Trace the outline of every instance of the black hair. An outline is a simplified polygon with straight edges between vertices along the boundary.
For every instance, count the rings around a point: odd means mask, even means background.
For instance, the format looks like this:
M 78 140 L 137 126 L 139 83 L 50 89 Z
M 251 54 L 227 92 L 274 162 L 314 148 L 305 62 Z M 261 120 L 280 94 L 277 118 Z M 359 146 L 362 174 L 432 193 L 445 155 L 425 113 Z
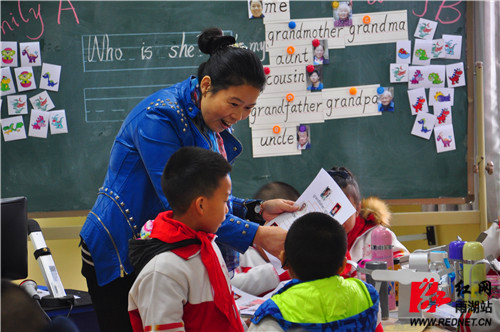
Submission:
M 197 147 L 182 147 L 173 154 L 168 161 L 163 172 L 161 182 L 163 191 L 174 213 L 182 214 L 186 212 L 194 199 L 200 196 L 210 197 L 218 189 L 221 179 L 231 172 L 231 166 L 225 158 L 218 153 L 205 149 Z
M 313 71 L 309 73 L 309 77 L 313 74 L 315 73 L 319 76 L 321 76 L 318 70 L 316 69 L 314 70 Z
M 227 89 L 232 86 L 250 85 L 261 91 L 264 89 L 266 79 L 261 61 L 253 51 L 243 47 L 232 47 L 236 39 L 232 36 L 223 36 L 222 29 L 214 27 L 205 29 L 198 37 L 198 45 L 201 52 L 210 55 L 209 59 L 198 67 L 198 79 L 201 81 L 204 76 L 209 76 L 211 80 L 210 92 L 214 94 L 221 90 Z
M 300 195 L 296 189 L 288 183 L 277 181 L 272 181 L 274 182 L 269 182 L 261 187 L 253 196 L 256 199 L 267 200 L 280 198 L 281 199 L 293 200 L 294 201 L 298 199 Z
M 291 226 L 287 234 L 284 247 L 285 248 L 286 264 L 292 268 L 299 280 L 306 281 L 325 278 L 338 274 L 339 270 L 343 264 L 347 249 L 347 239 L 345 230 L 335 219 L 328 215 L 320 212 L 310 212 L 297 219 Z
M 361 201 L 361 196 L 359 188 L 357 181 L 351 171 L 344 167 L 337 167 L 335 166 L 330 169 L 332 170 L 327 171 L 328 173 L 335 181 L 344 192 L 348 196 L 353 198 L 357 206 Z

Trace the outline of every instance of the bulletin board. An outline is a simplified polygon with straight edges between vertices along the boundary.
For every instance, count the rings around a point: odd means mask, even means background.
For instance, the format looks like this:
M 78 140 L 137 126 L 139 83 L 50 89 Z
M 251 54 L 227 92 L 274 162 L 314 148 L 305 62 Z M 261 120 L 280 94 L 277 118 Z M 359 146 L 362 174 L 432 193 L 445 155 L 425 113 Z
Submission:
M 2 140 L 1 185 L 2 197 L 27 196 L 31 212 L 90 210 L 96 198 L 97 190 L 103 182 L 113 141 L 124 118 L 139 101 L 155 91 L 183 80 L 196 72 L 198 65 L 207 59 L 196 47 L 197 34 L 207 26 L 218 26 L 257 53 L 272 74 L 290 75 L 288 68 L 278 68 L 270 63 L 281 50 L 265 51 L 270 23 L 262 19 L 249 19 L 247 1 L 119 1 L 71 1 L 2 1 L 2 42 L 37 43 L 42 65 L 31 67 L 37 84 L 36 89 L 15 93 L 25 95 L 29 99 L 45 91 L 54 105 L 53 110 L 63 110 L 68 132 L 49 134 L 44 137 L 29 136 L 32 109 L 31 102 L 28 114 L 16 115 L 8 110 L 7 94 L 2 94 L 2 128 L 6 119 L 21 116 L 26 130 L 26 139 Z M 408 39 L 413 43 L 420 18 L 436 22 L 435 39 L 445 35 L 461 36 L 461 53 L 458 59 L 432 59 L 433 66 L 463 62 L 467 85 L 454 88 L 453 125 L 455 150 L 437 153 L 434 138 L 426 139 L 410 134 L 415 122 L 408 96 L 408 83 L 390 83 L 390 64 L 396 62 L 396 42 L 385 42 L 328 49 L 329 64 L 321 67 L 324 90 L 357 87 L 359 93 L 366 86 L 394 87 L 395 111 L 371 116 L 345 116 L 308 123 L 311 147 L 297 154 L 286 155 L 278 145 L 273 155 L 255 156 L 255 134 L 250 122 L 258 119 L 254 116 L 235 125 L 234 133 L 243 144 L 243 152 L 234 165 L 232 175 L 234 195 L 250 198 L 267 181 L 284 181 L 303 191 L 321 168 L 327 169 L 335 165 L 348 167 L 357 177 L 363 196 L 375 195 L 394 202 L 415 203 L 431 202 L 462 203 L 472 200 L 472 91 L 473 85 L 470 60 L 470 5 L 465 1 L 451 4 L 432 1 L 353 1 L 352 15 L 371 16 L 375 24 L 378 15 L 404 12 Z M 289 1 L 289 20 L 297 23 L 296 29 L 301 29 L 300 23 L 321 21 L 331 25 L 333 10 L 331 1 Z M 58 91 L 41 89 L 42 77 L 43 63 L 56 65 L 60 70 Z M 306 97 L 316 101 L 321 93 L 293 90 L 285 85 L 281 87 L 269 87 L 270 92 L 295 93 L 296 101 Z M 298 52 L 312 40 L 281 41 L 284 50 L 292 44 Z M 277 124 L 281 130 L 278 136 L 285 134 L 286 125 L 278 121 L 264 131 L 264 137 Z M 362 39 L 363 25 L 353 34 L 343 37 L 355 40 Z M 334 112 L 335 97 L 331 97 L 329 113 Z

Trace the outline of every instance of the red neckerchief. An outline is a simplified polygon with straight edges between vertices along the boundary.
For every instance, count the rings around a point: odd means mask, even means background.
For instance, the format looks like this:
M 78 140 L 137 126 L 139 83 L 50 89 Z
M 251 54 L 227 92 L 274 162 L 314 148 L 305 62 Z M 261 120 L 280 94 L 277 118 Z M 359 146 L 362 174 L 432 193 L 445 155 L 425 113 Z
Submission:
M 359 214 L 356 218 L 355 224 L 352 230 L 347 234 L 347 238 L 348 250 L 350 251 L 356 239 L 370 229 L 376 226 L 375 222 L 364 220 Z
M 214 234 L 194 230 L 179 221 L 172 219 L 173 211 L 167 211 L 159 214 L 155 220 L 153 229 L 151 233 L 151 238 L 155 238 L 168 243 L 172 243 L 187 239 L 197 238 L 201 241 L 201 245 L 191 245 L 171 250 L 178 256 L 186 260 L 200 250 L 201 259 L 208 273 L 209 279 L 213 288 L 215 305 L 227 318 L 232 326 L 234 327 L 234 331 L 243 331 L 243 329 L 234 298 L 230 291 L 229 287 L 220 265 L 218 257 L 213 248 L 212 241 L 214 238 Z

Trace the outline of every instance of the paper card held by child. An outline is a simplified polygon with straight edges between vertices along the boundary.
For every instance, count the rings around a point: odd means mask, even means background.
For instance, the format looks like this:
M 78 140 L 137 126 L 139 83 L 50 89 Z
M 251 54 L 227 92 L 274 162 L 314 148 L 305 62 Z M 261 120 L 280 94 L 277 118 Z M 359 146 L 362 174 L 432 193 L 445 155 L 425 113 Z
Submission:
M 342 190 L 328 173 L 325 169 L 321 169 L 315 178 L 294 204 L 301 208 L 296 212 L 290 213 L 283 213 L 267 224 L 272 225 L 276 225 L 288 230 L 296 219 L 310 212 L 321 212 L 329 215 L 336 219 L 342 225 L 349 217 L 353 215 L 356 211 Z

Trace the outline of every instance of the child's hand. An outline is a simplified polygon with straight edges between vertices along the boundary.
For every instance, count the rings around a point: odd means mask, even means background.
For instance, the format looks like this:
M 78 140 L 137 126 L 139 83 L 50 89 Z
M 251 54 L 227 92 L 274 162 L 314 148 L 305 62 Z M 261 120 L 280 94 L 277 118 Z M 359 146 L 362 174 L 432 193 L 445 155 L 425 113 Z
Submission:
M 297 211 L 300 207 L 295 206 L 294 201 L 282 199 L 275 199 L 269 200 L 263 202 L 261 206 L 263 210 L 262 216 L 266 221 L 270 221 L 279 215 L 284 212 L 293 212 Z

